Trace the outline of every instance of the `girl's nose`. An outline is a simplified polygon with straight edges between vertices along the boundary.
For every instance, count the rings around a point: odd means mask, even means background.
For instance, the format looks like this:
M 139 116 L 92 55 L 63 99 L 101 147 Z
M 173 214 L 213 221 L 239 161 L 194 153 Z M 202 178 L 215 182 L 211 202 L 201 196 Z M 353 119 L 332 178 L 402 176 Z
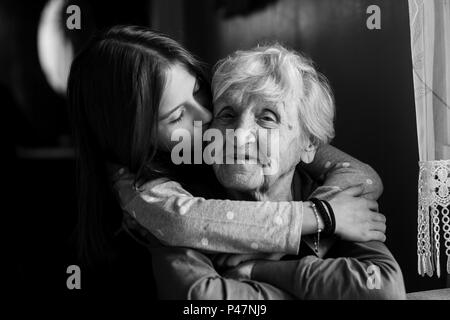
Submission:
M 199 104 L 198 103 L 195 107 L 195 112 L 194 121 L 202 121 L 202 124 L 205 125 L 212 121 L 212 113 L 206 108 Z

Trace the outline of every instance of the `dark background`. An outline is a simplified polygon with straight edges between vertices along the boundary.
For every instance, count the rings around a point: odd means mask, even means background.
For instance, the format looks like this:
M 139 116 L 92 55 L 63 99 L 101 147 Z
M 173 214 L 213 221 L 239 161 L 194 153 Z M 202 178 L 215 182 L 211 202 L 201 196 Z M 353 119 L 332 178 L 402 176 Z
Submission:
M 331 82 L 336 97 L 337 113 L 335 146 L 374 167 L 381 176 L 386 188 L 380 202 L 381 211 L 388 216 L 387 244 L 402 267 L 408 292 L 446 287 L 446 278 L 423 278 L 417 274 L 417 197 L 418 153 L 410 47 L 408 5 L 407 0 L 266 0 L 262 1 L 200 0 L 190 1 L 177 0 L 117 1 L 73 1 L 67 3 L 80 5 L 82 14 L 82 30 L 65 31 L 78 49 L 93 30 L 117 24 L 133 24 L 148 25 L 177 39 L 202 60 L 211 64 L 237 49 L 247 49 L 258 43 L 275 40 L 310 56 Z M 66 267 L 76 263 L 73 234 L 76 218 L 74 163 L 70 150 L 70 133 L 66 118 L 64 97 L 53 92 L 40 68 L 36 47 L 36 32 L 41 11 L 47 1 L 3 0 L 0 4 L 0 102 L 4 113 L 1 118 L 5 196 L 3 206 L 7 252 L 9 257 L 5 262 L 12 270 L 8 279 L 18 293 L 40 290 L 65 294 L 75 294 L 66 289 Z M 125 235 L 119 234 L 114 245 L 118 256 L 114 263 L 82 271 L 82 290 L 76 294 L 88 292 L 120 292 L 128 289 L 151 293 L 152 284 L 149 254 Z M 368 30 L 366 8 L 374 3 L 381 8 L 381 30 Z

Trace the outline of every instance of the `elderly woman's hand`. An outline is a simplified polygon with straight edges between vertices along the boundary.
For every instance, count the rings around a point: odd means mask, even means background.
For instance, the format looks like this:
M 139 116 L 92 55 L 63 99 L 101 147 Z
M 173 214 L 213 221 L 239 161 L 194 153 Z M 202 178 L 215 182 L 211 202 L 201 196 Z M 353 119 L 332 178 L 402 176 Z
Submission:
M 282 253 L 264 253 L 242 254 L 236 254 L 223 253 L 219 254 L 216 254 L 213 259 L 213 263 L 217 270 L 222 270 L 229 269 L 237 266 L 247 261 L 256 260 L 277 260 L 282 259 L 280 258 L 286 254 Z
M 256 261 L 254 260 L 250 260 L 252 261 L 247 261 L 240 264 L 235 267 L 229 269 L 222 273 L 222 274 L 225 278 L 229 278 L 237 280 L 250 280 L 251 278 L 253 267 Z
M 384 242 L 386 239 L 385 233 L 386 229 L 386 217 L 378 212 L 378 204 L 376 201 L 363 198 L 358 196 L 363 192 L 363 186 L 355 186 L 347 189 L 335 195 L 329 202 L 332 207 L 335 214 L 336 224 L 336 234 L 345 240 L 357 242 L 362 242 L 376 240 Z

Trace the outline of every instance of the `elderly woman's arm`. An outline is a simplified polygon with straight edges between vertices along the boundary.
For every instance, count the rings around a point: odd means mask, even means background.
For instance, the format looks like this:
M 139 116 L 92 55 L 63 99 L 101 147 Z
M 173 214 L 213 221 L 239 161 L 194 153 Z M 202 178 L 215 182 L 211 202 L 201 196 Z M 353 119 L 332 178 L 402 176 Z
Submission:
M 259 282 L 251 280 L 243 281 L 227 278 L 222 276 L 215 270 L 211 261 L 207 256 L 195 250 L 184 248 L 165 247 L 152 250 L 153 271 L 158 291 L 158 298 L 170 300 L 174 299 L 205 300 L 213 299 L 216 300 L 284 300 L 295 299 L 292 295 L 269 284 Z
M 364 191 L 362 196 L 368 199 L 377 200 L 383 192 L 383 185 L 381 179 L 375 170 L 368 165 L 356 159 L 331 145 L 327 144 L 319 147 L 313 161 L 309 164 L 302 163 L 301 166 L 312 176 L 314 180 L 321 182 L 324 189 L 337 186 L 342 190 L 355 185 L 364 185 Z
M 353 243 L 340 240 L 329 254 L 336 257 L 322 259 L 315 256 L 308 256 L 299 260 L 283 261 L 256 261 L 253 266 L 251 278 L 258 281 L 269 283 L 294 295 L 299 299 L 405 299 L 405 289 L 402 274 L 399 266 L 392 255 L 383 243 L 375 241 L 363 243 Z

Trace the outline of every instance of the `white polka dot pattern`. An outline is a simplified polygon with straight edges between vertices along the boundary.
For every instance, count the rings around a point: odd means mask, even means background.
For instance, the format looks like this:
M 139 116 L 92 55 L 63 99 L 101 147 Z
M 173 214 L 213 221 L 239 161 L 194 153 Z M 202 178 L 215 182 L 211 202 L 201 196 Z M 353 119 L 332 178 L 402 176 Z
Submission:
M 280 225 L 284 224 L 283 223 L 283 219 L 279 216 L 276 216 L 274 219 L 275 224 Z
M 229 210 L 226 214 L 226 216 L 228 220 L 232 220 L 234 217 L 234 212 L 230 211 Z
M 178 208 L 180 216 L 181 215 L 185 215 L 187 212 L 189 208 L 189 197 L 181 197 L 176 201 L 176 205 Z
M 181 206 L 179 209 L 180 216 L 181 215 L 185 215 L 187 212 L 187 208 L 188 210 L 187 206 Z

